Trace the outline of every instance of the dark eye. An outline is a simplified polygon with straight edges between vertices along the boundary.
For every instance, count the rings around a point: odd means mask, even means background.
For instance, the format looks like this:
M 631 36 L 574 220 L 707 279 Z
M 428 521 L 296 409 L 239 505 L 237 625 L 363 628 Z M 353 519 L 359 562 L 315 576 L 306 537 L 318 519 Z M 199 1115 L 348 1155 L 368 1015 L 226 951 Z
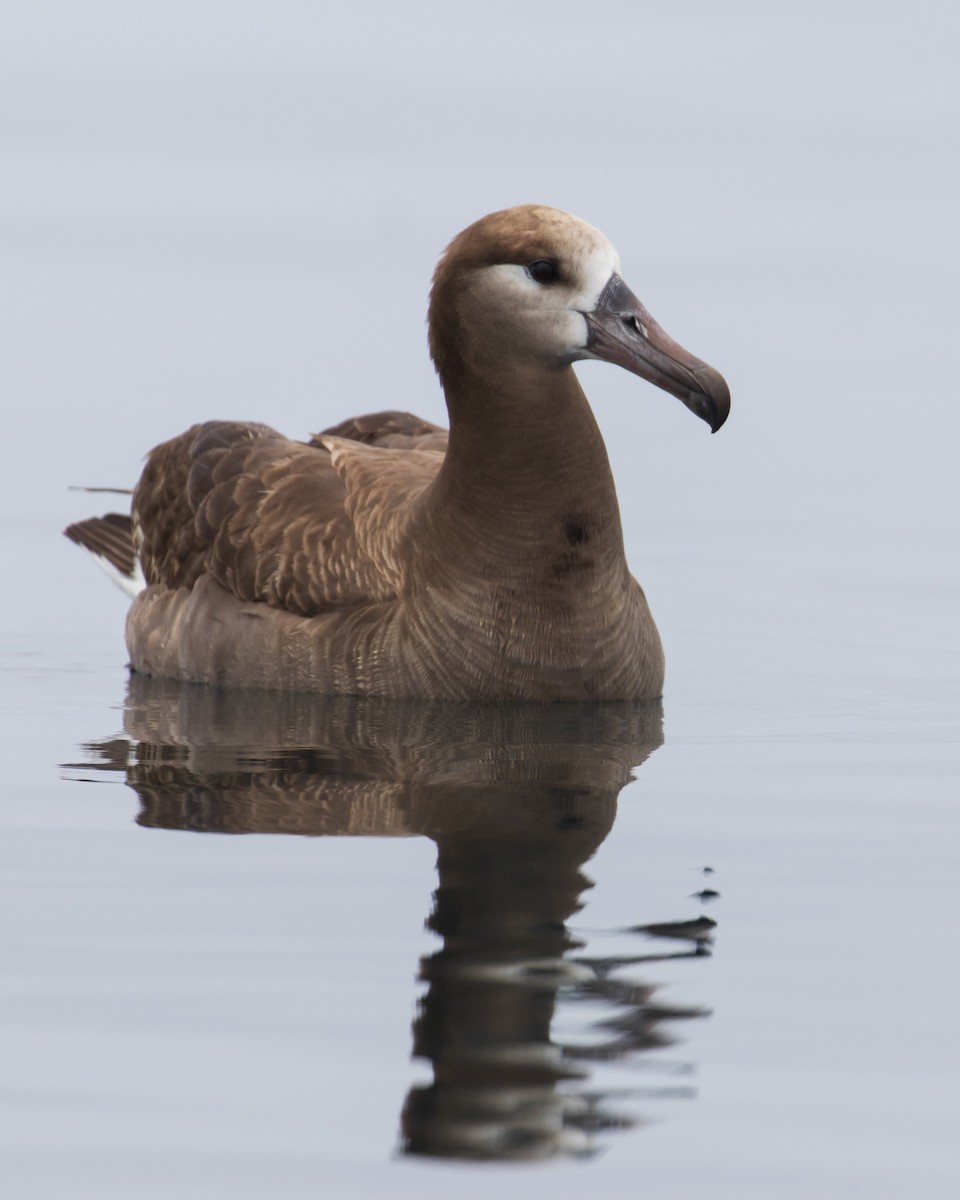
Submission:
M 527 270 L 532 279 L 538 283 L 545 284 L 554 281 L 558 275 L 556 264 L 549 260 L 542 259 L 534 261 L 528 265 Z

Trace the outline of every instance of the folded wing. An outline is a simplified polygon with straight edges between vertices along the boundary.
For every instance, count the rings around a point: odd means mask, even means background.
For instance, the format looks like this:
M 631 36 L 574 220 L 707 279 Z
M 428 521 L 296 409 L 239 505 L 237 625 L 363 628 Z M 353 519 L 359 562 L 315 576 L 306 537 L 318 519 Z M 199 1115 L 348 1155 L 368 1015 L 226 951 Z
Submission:
M 265 425 L 240 422 L 207 422 L 152 450 L 132 499 L 133 533 L 148 584 L 188 588 L 206 572 L 241 600 L 263 603 L 302 616 L 395 597 L 401 581 L 399 548 L 415 509 L 415 500 L 431 482 L 442 461 L 446 432 L 407 413 L 383 413 L 348 421 L 306 443 L 290 440 Z

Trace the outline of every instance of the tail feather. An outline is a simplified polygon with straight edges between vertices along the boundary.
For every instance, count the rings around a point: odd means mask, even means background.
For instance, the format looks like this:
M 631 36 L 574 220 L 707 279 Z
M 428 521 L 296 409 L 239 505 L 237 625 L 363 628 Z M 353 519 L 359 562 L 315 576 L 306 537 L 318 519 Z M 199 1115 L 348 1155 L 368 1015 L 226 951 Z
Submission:
M 91 552 L 110 577 L 123 591 L 132 596 L 141 591 L 145 583 L 134 545 L 131 519 L 129 515 L 109 513 L 101 517 L 93 517 L 70 525 L 64 531 L 65 536 L 78 545 Z

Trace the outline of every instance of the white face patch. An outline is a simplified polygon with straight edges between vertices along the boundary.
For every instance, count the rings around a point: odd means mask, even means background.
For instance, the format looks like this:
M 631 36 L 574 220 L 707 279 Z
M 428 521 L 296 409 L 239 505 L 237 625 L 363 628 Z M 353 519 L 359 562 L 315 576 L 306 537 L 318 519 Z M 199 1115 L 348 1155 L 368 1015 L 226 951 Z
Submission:
M 601 293 L 612 275 L 620 272 L 620 259 L 615 249 L 603 235 L 587 226 L 596 237 L 596 244 L 577 254 L 576 273 L 581 283 L 580 289 L 573 299 L 580 312 L 592 312 L 596 307 Z
M 571 216 L 569 231 L 556 258 L 561 275 L 555 282 L 539 283 L 532 278 L 524 264 L 512 263 L 483 268 L 477 272 L 471 291 L 481 303 L 484 322 L 505 353 L 512 350 L 522 356 L 569 363 L 585 356 L 588 330 L 584 314 L 593 311 L 612 274 L 619 273 L 620 261 L 614 248 L 601 232 Z

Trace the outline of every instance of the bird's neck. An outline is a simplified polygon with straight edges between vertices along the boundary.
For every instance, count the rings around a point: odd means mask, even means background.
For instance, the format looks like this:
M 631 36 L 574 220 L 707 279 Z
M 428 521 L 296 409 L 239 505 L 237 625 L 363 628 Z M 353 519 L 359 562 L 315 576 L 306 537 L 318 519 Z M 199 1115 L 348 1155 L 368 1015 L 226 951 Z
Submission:
M 545 370 L 508 365 L 483 379 L 463 376 L 445 388 L 450 418 L 449 447 L 430 499 L 434 517 L 476 547 L 486 547 L 500 561 L 513 558 L 520 569 L 527 557 L 538 553 L 588 555 L 595 566 L 618 571 L 625 566 L 619 508 L 606 449 L 591 410 L 572 368 Z

